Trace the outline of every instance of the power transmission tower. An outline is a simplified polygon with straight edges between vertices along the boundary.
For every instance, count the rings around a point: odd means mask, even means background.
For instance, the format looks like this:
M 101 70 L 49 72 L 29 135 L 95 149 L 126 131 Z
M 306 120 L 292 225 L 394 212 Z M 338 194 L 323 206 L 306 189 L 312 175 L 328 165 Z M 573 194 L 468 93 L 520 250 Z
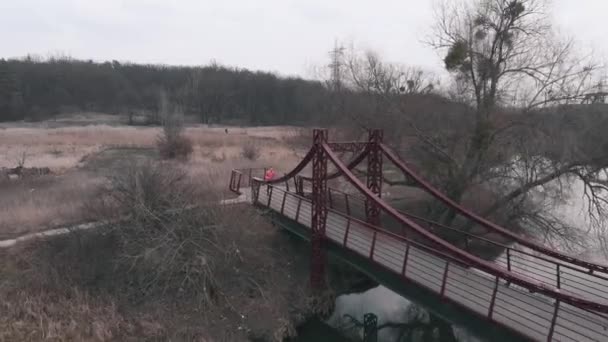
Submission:
M 608 92 L 604 91 L 604 79 L 601 79 L 598 83 L 596 87 L 596 91 L 594 92 L 585 94 L 582 101 L 583 104 L 604 104 L 606 103 L 606 99 L 608 96 Z
M 330 63 L 328 66 L 330 69 L 330 78 L 328 81 L 328 87 L 330 91 L 331 103 L 331 110 L 332 116 L 338 117 L 344 113 L 345 104 L 344 93 L 344 82 L 343 77 L 344 63 L 343 61 L 345 48 L 340 45 L 336 39 L 335 41 L 333 50 L 329 51 L 330 57 Z
M 340 46 L 335 39 L 333 51 L 330 51 L 331 62 L 329 66 L 331 71 L 330 82 L 330 89 L 335 92 L 341 92 L 343 85 L 343 79 L 342 75 L 343 63 L 344 47 Z

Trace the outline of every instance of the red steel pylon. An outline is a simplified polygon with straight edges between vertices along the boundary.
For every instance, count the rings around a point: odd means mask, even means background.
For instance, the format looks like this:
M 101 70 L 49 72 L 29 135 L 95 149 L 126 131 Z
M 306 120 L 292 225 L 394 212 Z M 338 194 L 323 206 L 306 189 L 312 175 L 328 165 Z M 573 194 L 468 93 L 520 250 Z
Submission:
M 379 197 L 381 197 L 382 187 L 382 173 L 383 167 L 382 152 L 380 144 L 382 143 L 383 137 L 383 130 L 374 129 L 369 131 L 368 149 L 369 147 L 367 174 L 367 186 L 373 193 Z M 365 204 L 366 212 L 366 216 L 368 223 L 378 226 L 380 225 L 380 208 L 372 201 L 367 198 Z
M 314 155 L 312 160 L 313 168 L 312 197 L 312 237 L 311 272 L 310 279 L 312 288 L 319 289 L 324 287 L 325 283 L 326 253 L 324 246 L 326 218 L 327 216 L 327 165 L 328 157 L 323 148 L 322 144 L 327 142 L 328 138 L 328 132 L 324 129 L 317 129 L 313 131 L 313 141 Z

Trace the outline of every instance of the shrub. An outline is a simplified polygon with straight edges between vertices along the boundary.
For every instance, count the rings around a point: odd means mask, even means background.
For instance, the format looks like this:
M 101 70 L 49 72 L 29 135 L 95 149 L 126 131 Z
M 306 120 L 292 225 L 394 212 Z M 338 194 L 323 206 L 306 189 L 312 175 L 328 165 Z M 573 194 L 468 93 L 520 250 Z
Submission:
M 258 159 L 260 155 L 260 149 L 258 145 L 254 144 L 245 144 L 247 145 L 243 145 L 241 155 L 245 158 L 249 160 L 254 161 Z
M 168 136 L 164 135 L 158 138 L 157 145 L 159 152 L 160 156 L 165 159 L 181 159 L 185 160 L 189 158 L 193 151 L 193 146 L 192 141 L 188 138 L 182 135 L 172 136 Z
M 213 153 L 213 154 L 210 159 L 212 162 L 217 163 L 221 163 L 225 162 L 227 158 L 225 152 L 222 151 L 220 155 Z
M 213 240 L 215 227 L 213 223 L 217 209 L 215 205 L 202 208 L 194 208 L 195 196 L 195 189 L 185 171 L 166 164 L 146 162 L 131 167 L 110 179 L 110 185 L 106 196 L 111 197 L 108 202 L 124 211 L 128 219 L 115 225 L 111 230 L 116 237 L 118 249 L 115 261 L 116 269 L 121 271 L 121 277 L 127 284 L 131 296 L 138 297 L 143 295 L 158 294 L 180 295 L 186 293 L 205 305 L 215 300 L 216 287 L 213 272 L 213 246 L 208 242 Z
M 163 130 L 162 134 L 158 139 L 157 144 L 161 157 L 165 159 L 188 159 L 193 151 L 192 141 L 183 135 L 184 123 L 183 113 L 179 108 L 169 105 L 166 99 L 166 96 L 161 96 L 161 105 L 158 106 L 162 109 L 160 113 L 162 122 Z

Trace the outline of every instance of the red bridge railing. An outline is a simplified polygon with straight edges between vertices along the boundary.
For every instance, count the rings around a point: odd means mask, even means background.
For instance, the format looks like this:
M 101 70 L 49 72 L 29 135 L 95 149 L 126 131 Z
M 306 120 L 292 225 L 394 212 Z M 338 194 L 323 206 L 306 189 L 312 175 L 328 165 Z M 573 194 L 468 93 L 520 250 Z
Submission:
M 413 219 L 431 231 L 440 232 L 448 232 L 461 238 L 457 239 L 463 242 L 462 248 L 469 253 L 474 253 L 474 244 L 491 246 L 503 251 L 500 256 L 492 261 L 510 271 L 543 283 L 550 284 L 561 290 L 566 291 L 608 303 L 608 277 L 600 273 L 594 273 L 592 269 L 582 267 L 540 254 L 536 254 L 531 251 L 522 250 L 487 238 L 482 236 L 462 231 L 425 218 L 402 211 L 398 211 L 403 215 Z M 338 190 L 328 188 L 328 203 L 331 209 L 342 211 L 348 216 L 352 216 L 364 214 L 365 198 Z M 398 231 L 394 233 L 401 235 Z
M 381 144 L 382 151 L 389 160 L 407 177 L 417 184 L 424 190 L 449 207 L 454 209 L 458 214 L 487 229 L 509 240 L 512 240 L 531 250 L 561 261 L 562 263 L 574 265 L 593 273 L 599 272 L 608 277 L 608 266 L 598 264 L 579 259 L 559 252 L 520 236 L 480 216 L 456 203 L 435 188 L 399 159 L 397 155 L 393 152 L 386 145 Z M 365 159 L 369 153 L 368 149 L 363 149 L 363 151 L 347 165 L 347 170 L 352 170 Z M 312 183 L 312 177 L 298 176 L 300 180 L 300 188 L 304 189 L 305 183 Z M 334 179 L 344 175 L 343 171 L 338 170 L 328 176 L 327 180 Z M 300 195 L 304 192 L 300 190 Z
M 245 169 L 233 169 L 231 172 L 229 184 L 229 190 L 238 194 L 240 194 L 242 188 L 247 188 L 251 186 L 253 178 L 263 178 L 263 177 L 267 170 L 267 168 L 247 168 Z
M 546 255 L 590 270 L 594 272 L 600 272 L 608 274 L 608 266 L 592 263 L 569 256 L 524 238 L 478 215 L 455 202 L 434 187 L 415 172 L 402 161 L 399 158 L 388 146 L 381 144 L 381 147 L 385 155 L 396 167 L 402 171 L 405 176 L 413 180 L 423 188 L 427 192 L 450 208 L 454 209 L 457 213 L 490 230 L 515 241 L 522 245 Z
M 354 176 L 340 160 L 336 154 L 325 144 L 323 144 L 324 151 L 333 164 L 344 173 L 348 181 L 359 191 L 365 195 L 366 199 L 373 202 L 380 207 L 382 211 L 393 218 L 405 227 L 411 229 L 438 248 L 463 260 L 474 265 L 480 270 L 501 278 L 508 282 L 521 286 L 531 291 L 542 293 L 549 297 L 583 308 L 604 313 L 608 313 L 608 304 L 601 303 L 574 295 L 570 294 L 565 294 L 547 284 L 534 282 L 527 279 L 522 276 L 508 271 L 490 262 L 484 260 L 454 246 L 421 227 L 410 219 L 401 214 L 381 199 L 377 197 L 358 179 Z
M 608 339 L 608 317 L 601 313 L 575 306 L 546 294 L 529 292 L 528 287 L 508 285 L 509 281 L 500 273 L 492 274 L 478 268 L 477 264 L 431 247 L 425 244 L 369 224 L 338 210 L 328 208 L 326 238 L 330 241 L 358 254 L 390 272 L 397 274 L 406 281 L 412 282 L 435 293 L 444 300 L 472 311 L 485 319 L 533 340 L 560 341 L 600 341 Z M 311 199 L 296 194 L 278 186 L 265 184 L 259 182 L 253 199 L 254 203 L 272 210 L 307 227 L 311 225 Z

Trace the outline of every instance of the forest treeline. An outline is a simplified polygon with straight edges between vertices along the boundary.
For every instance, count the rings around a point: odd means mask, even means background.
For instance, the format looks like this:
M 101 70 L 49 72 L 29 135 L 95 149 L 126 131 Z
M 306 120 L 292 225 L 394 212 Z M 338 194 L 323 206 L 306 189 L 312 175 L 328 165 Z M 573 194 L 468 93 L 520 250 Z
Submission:
M 29 120 L 33 121 L 47 119 L 65 111 L 93 111 L 129 115 L 147 114 L 153 117 L 159 110 L 159 93 L 168 97 L 171 103 L 177 105 L 187 114 L 196 116 L 202 123 L 235 122 L 246 124 L 286 124 L 318 122 L 328 119 L 330 104 L 328 91 L 322 82 L 297 78 L 281 77 L 269 72 L 257 72 L 212 64 L 200 67 L 182 66 L 146 65 L 129 63 L 84 61 L 67 58 L 34 59 L 27 57 L 19 59 L 0 60 L 0 121 Z

